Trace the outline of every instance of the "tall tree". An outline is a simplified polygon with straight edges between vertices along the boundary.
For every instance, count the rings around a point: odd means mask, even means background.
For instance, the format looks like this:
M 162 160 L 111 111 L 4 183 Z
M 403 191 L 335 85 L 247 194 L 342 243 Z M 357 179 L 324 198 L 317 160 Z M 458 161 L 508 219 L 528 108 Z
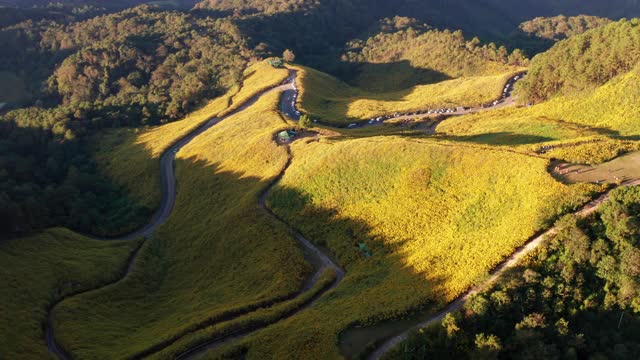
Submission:
M 295 55 L 293 51 L 289 49 L 286 49 L 283 53 L 283 60 L 290 63 L 295 61 Z

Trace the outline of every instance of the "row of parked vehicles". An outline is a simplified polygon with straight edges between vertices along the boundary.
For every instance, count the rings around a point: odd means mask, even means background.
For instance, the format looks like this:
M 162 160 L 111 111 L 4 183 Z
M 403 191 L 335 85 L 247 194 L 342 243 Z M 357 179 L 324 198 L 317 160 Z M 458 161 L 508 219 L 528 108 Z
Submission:
M 347 128 L 354 128 L 368 124 L 368 125 L 372 125 L 396 118 L 403 117 L 426 115 L 441 115 L 461 113 L 471 109 L 470 107 L 463 106 L 465 107 L 449 108 L 443 108 L 431 110 L 424 110 L 401 114 L 396 112 L 390 115 L 385 115 L 370 119 L 366 123 L 352 123 L 347 126 Z M 523 78 L 525 74 L 518 74 L 508 81 L 504 88 L 501 98 L 490 103 L 481 105 L 482 108 L 487 108 L 498 105 L 506 100 L 509 96 L 514 87 L 515 83 Z M 295 104 L 297 93 L 295 82 L 294 83 L 294 89 L 296 92 L 293 97 L 292 108 L 295 109 Z M 295 110 L 296 115 L 300 116 L 300 111 Z M 317 124 L 317 119 L 313 121 Z
M 291 107 L 296 116 L 300 116 L 301 114 L 301 113 L 296 107 L 297 93 L 298 95 L 296 83 L 292 81 L 294 93 L 292 99 L 291 103 Z
M 370 119 L 367 123 L 371 125 L 377 123 L 396 118 L 413 116 L 428 115 L 453 114 L 457 112 L 465 111 L 470 109 L 470 107 L 459 107 L 457 108 L 445 108 L 430 110 L 425 110 L 417 111 L 410 113 L 403 113 L 405 114 L 395 113 L 390 115 L 386 115 Z M 349 127 L 354 127 L 358 126 L 357 122 L 349 125 Z

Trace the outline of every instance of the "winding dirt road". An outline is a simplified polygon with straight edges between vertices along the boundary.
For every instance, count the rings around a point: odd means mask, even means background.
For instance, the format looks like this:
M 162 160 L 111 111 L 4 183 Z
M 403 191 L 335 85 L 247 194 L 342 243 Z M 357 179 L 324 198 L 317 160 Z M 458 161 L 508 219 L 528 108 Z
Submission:
M 349 125 L 336 125 L 319 121 L 314 122 L 323 127 L 349 129 L 379 126 L 390 120 L 396 122 L 404 120 L 413 120 L 426 117 L 434 117 L 439 115 L 443 115 L 448 117 L 465 115 L 508 107 L 517 105 L 513 96 L 514 84 L 525 77 L 526 72 L 519 72 L 509 79 L 504 86 L 500 98 L 484 106 L 468 107 L 457 107 L 449 109 L 444 108 L 414 111 L 407 113 L 397 113 L 393 115 L 382 115 L 368 121 L 364 120 L 356 121 Z M 297 75 L 297 70 L 290 70 L 289 82 L 292 84 L 289 88 L 284 90 L 280 103 L 280 110 L 291 119 L 298 121 L 303 113 L 297 109 L 298 91 L 295 83 Z
M 272 190 L 282 178 L 291 164 L 292 158 L 290 151 L 287 146 L 288 157 L 288 161 L 279 175 L 264 191 L 259 198 L 259 205 L 273 217 L 286 226 L 302 247 L 306 257 L 314 266 L 316 270 L 313 276 L 308 279 L 300 292 L 301 295 L 310 290 L 318 281 L 323 273 L 328 270 L 333 270 L 336 276 L 332 284 L 315 295 L 299 307 L 285 313 L 280 316 L 278 320 L 266 326 L 254 327 L 238 331 L 232 334 L 218 338 L 213 339 L 207 343 L 201 344 L 183 353 L 179 354 L 176 358 L 181 360 L 188 359 L 194 359 L 210 350 L 233 341 L 237 341 L 279 321 L 283 320 L 311 307 L 327 292 L 337 287 L 345 276 L 345 271 L 340 267 L 328 256 L 309 241 L 302 234 L 283 219 L 276 214 L 266 205 L 266 201 Z
M 367 356 L 367 360 L 375 360 L 379 359 L 391 349 L 408 338 L 409 334 L 415 330 L 425 328 L 436 322 L 440 321 L 448 314 L 460 310 L 470 297 L 488 288 L 510 269 L 518 265 L 523 258 L 539 247 L 544 244 L 548 236 L 556 234 L 559 230 L 555 225 L 541 234 L 536 236 L 531 239 L 523 246 L 518 249 L 509 257 L 501 263 L 491 272 L 491 276 L 483 283 L 469 290 L 449 304 L 449 305 L 426 320 L 406 330 L 400 334 L 387 340 L 379 346 Z M 597 198 L 591 201 L 573 214 L 579 217 L 586 217 L 594 213 L 608 200 L 611 189 Z M 640 180 L 633 181 L 621 184 L 622 187 L 640 185 Z
M 169 217 L 174 206 L 176 194 L 174 166 L 175 158 L 180 149 L 207 130 L 227 118 L 245 110 L 251 106 L 263 96 L 274 91 L 282 93 L 280 110 L 294 120 L 299 120 L 300 114 L 295 106 L 298 93 L 296 85 L 296 71 L 292 69 L 286 83 L 258 94 L 238 108 L 225 116 L 212 119 L 178 141 L 162 154 L 160 161 L 161 171 L 162 200 L 160 206 L 147 225 L 132 233 L 115 239 L 94 238 L 100 240 L 130 240 L 150 237 Z M 345 275 L 344 271 L 326 254 L 280 217 L 271 211 L 266 204 L 266 200 L 275 185 L 280 181 L 291 164 L 292 156 L 287 146 L 288 161 L 279 174 L 259 197 L 259 205 L 275 219 L 287 227 L 303 249 L 306 258 L 315 268 L 314 274 L 306 280 L 297 297 L 312 289 L 326 270 L 333 270 L 336 275 L 334 282 L 300 306 L 283 314 L 276 322 L 298 313 L 312 306 L 327 292 L 337 287 Z M 506 270 L 516 265 L 521 258 L 542 244 L 547 235 L 554 234 L 558 230 L 554 227 L 529 241 L 520 249 L 494 269 L 490 278 L 483 284 L 471 289 L 426 321 L 381 344 L 374 352 L 370 354 L 369 359 L 378 359 L 395 345 L 406 339 L 410 331 L 416 328 L 422 328 L 442 319 L 446 314 L 460 309 L 469 297 L 494 283 Z M 126 278 L 134 265 L 141 246 L 133 252 L 121 277 L 114 282 L 97 288 L 69 295 L 52 304 L 48 311 L 45 332 L 47 348 L 60 359 L 70 359 L 69 355 L 57 342 L 53 327 L 53 312 L 58 304 L 68 298 L 93 291 L 119 282 Z M 242 330 L 197 346 L 179 355 L 178 359 L 191 359 L 213 348 L 243 338 L 272 324 Z M 461 114 L 451 113 L 447 115 L 460 115 L 512 105 L 511 91 L 505 91 L 501 99 L 490 107 L 455 110 Z M 607 193 L 583 207 L 576 215 L 586 216 L 597 210 L 608 197 Z M 135 357 L 141 358 L 164 349 L 183 337 L 180 336 L 169 342 L 158 345 L 150 351 Z M 383 121 L 371 123 L 359 123 L 357 127 L 380 125 Z M 228 321 L 256 310 L 252 309 L 224 320 Z M 194 332 L 212 324 L 204 321 L 201 328 L 196 328 Z M 515 80 L 511 79 L 507 88 L 511 88 Z M 636 181 L 622 186 L 636 185 L 640 182 Z M 396 117 L 407 116 L 416 116 L 410 113 Z
M 105 238 L 88 236 L 96 240 L 110 241 L 117 240 L 131 240 L 150 237 L 159 226 L 166 222 L 170 215 L 175 203 L 176 193 L 176 187 L 174 165 L 176 155 L 182 148 L 204 132 L 222 121 L 247 109 L 264 96 L 272 92 L 281 92 L 292 89 L 294 78 L 290 76 L 287 83 L 264 91 L 249 100 L 237 109 L 220 118 L 212 118 L 203 125 L 179 140 L 162 154 L 160 162 L 162 200 L 159 208 L 144 227 L 124 236 L 111 238 Z M 67 299 L 101 289 L 115 284 L 125 279 L 131 271 L 135 263 L 138 254 L 143 244 L 131 255 L 120 278 L 115 281 L 96 288 L 74 293 L 61 298 L 50 306 L 47 313 L 47 320 L 44 331 L 46 344 L 50 352 L 60 359 L 66 360 L 72 357 L 64 350 L 56 340 L 55 332 L 53 326 L 53 313 L 58 304 Z M 335 287 L 344 276 L 344 271 L 338 266 L 334 262 L 300 234 L 285 223 L 303 248 L 306 256 L 316 268 L 314 275 L 306 281 L 302 292 L 306 291 L 314 286 L 324 271 L 332 268 L 336 274 L 336 281 L 331 288 Z M 280 221 L 284 222 L 264 206 L 267 193 L 283 175 L 291 161 L 289 154 L 289 160 L 279 176 L 260 197 L 260 205 Z M 239 314 L 235 317 L 243 315 Z

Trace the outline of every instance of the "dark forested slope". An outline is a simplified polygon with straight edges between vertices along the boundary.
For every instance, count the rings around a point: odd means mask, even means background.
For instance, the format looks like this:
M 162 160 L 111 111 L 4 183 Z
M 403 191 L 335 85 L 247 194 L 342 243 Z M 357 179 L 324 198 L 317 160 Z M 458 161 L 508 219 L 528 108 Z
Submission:
M 356 65 L 351 81 L 360 87 L 371 90 L 388 90 L 393 83 L 405 88 L 419 84 L 436 82 L 452 78 L 502 74 L 526 65 L 528 61 L 518 49 L 511 53 L 505 47 L 492 44 L 482 44 L 478 38 L 467 40 L 461 31 L 438 30 L 418 23 L 413 19 L 404 17 L 396 17 L 392 19 L 385 19 L 380 22 L 380 32 L 366 39 L 356 39 L 347 44 L 347 51 L 340 59 Z
M 524 33 L 539 38 L 557 41 L 565 39 L 572 36 L 579 35 L 591 29 L 606 25 L 612 22 L 612 20 L 595 16 L 588 16 L 584 15 L 569 17 L 562 15 L 552 17 L 539 17 L 522 23 L 519 28 Z
M 357 25 L 360 20 L 377 13 L 379 17 L 392 17 L 396 15 L 412 17 L 439 27 L 462 29 L 466 32 L 486 36 L 508 34 L 517 28 L 520 23 L 538 16 L 574 15 L 585 14 L 613 18 L 640 16 L 640 3 L 636 0 L 613 0 L 605 2 L 598 0 L 568 0 L 564 1 L 548 0 L 524 0 L 520 1 L 486 0 L 482 1 L 470 0 L 401 0 L 382 2 L 375 0 L 350 0 L 346 1 L 326 0 L 284 0 L 267 2 L 260 0 L 203 0 L 196 6 L 201 9 L 207 9 L 243 13 L 261 13 L 269 15 L 286 13 L 295 14 L 304 14 L 308 16 L 327 15 L 326 9 L 334 8 L 342 10 L 337 15 L 339 19 L 354 19 L 353 25 Z
M 414 18 L 420 23 L 425 23 L 440 29 L 463 30 L 470 39 L 477 35 L 486 42 L 499 41 L 516 48 L 521 47 L 509 39 L 521 23 L 537 16 L 575 15 L 582 14 L 595 15 L 612 18 L 640 16 L 640 3 L 636 0 L 611 0 L 604 7 L 601 1 L 591 0 L 582 1 L 570 0 L 560 2 L 553 0 L 523 0 L 518 2 L 497 0 L 402 0 L 392 1 L 370 0 L 285 0 L 277 1 L 244 0 L 203 0 L 195 6 L 200 11 L 218 15 L 233 15 L 240 28 L 253 39 L 255 45 L 262 43 L 277 53 L 291 47 L 298 55 L 298 59 L 308 65 L 336 73 L 336 59 L 345 43 L 352 39 L 369 37 L 381 19 L 396 16 Z M 537 43 L 530 46 L 527 53 L 532 55 L 551 46 Z
M 25 82 L 34 94 L 35 106 L 11 111 L 0 117 L 0 233 L 17 233 L 58 225 L 102 235 L 122 233 L 136 226 L 149 210 L 140 209 L 123 197 L 123 193 L 99 175 L 87 148 L 88 137 L 107 127 L 156 124 L 177 119 L 206 100 L 218 96 L 240 82 L 242 72 L 253 52 L 244 46 L 245 40 L 231 23 L 223 19 L 199 18 L 185 13 L 161 11 L 153 7 L 143 6 L 81 22 L 62 24 L 49 21 L 23 23 L 0 31 L 0 42 L 5 50 L 0 55 L 0 66 L 5 71 L 16 75 Z

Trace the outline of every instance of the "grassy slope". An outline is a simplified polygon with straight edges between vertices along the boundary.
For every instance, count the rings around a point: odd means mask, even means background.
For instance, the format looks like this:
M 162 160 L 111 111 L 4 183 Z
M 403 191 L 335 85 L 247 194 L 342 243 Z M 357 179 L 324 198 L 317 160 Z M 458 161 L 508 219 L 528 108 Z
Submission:
M 42 325 L 46 319 L 47 308 L 62 296 L 84 289 L 92 288 L 117 278 L 130 253 L 137 246 L 138 242 L 107 242 L 93 241 L 64 229 L 51 229 L 36 235 L 0 242 L 0 307 L 0 359 L 42 359 L 48 356 Z
M 313 308 L 251 336 L 238 345 L 249 347 L 248 358 L 285 358 L 293 352 L 304 358 L 331 358 L 339 356 L 336 345 L 339 333 L 350 326 L 403 316 L 411 308 L 430 302 L 442 304 L 452 299 L 481 278 L 497 263 L 561 212 L 584 201 L 584 194 L 591 186 L 581 185 L 569 187 L 555 181 L 546 171 L 547 160 L 507 152 L 469 147 L 438 145 L 431 141 L 411 140 L 391 137 L 293 145 L 295 160 L 269 201 L 275 210 L 315 241 L 326 245 L 347 268 L 347 276 L 338 288 Z M 366 243 L 374 256 L 367 260 L 353 244 L 360 241 Z
M 640 91 L 637 86 L 640 79 L 640 71 L 634 70 L 611 80 L 591 93 L 556 98 L 547 102 L 527 108 L 512 108 L 453 118 L 438 126 L 437 131 L 446 135 L 472 141 L 508 145 L 549 141 L 567 140 L 584 137 L 609 137 L 613 136 L 636 137 L 640 135 L 640 110 L 636 104 L 640 96 Z
M 283 81 L 288 75 L 288 71 L 284 69 L 275 69 L 265 62 L 261 62 L 253 65 L 246 70 L 243 86 L 239 89 L 235 89 L 223 96 L 215 99 L 201 109 L 191 114 L 181 121 L 174 122 L 145 131 L 140 131 L 125 129 L 114 131 L 98 139 L 95 153 L 99 163 L 107 175 L 121 185 L 125 186 L 138 201 L 150 208 L 156 208 L 160 201 L 159 170 L 159 158 L 163 152 L 179 139 L 214 117 L 223 115 L 233 110 L 261 91 L 277 85 Z
M 409 112 L 415 110 L 429 109 L 486 103 L 498 98 L 506 81 L 514 73 L 507 73 L 500 75 L 460 78 L 429 85 L 419 85 L 407 90 L 383 93 L 371 93 L 350 86 L 328 75 L 312 69 L 301 67 L 299 71 L 299 82 L 301 89 L 299 108 L 312 116 L 333 124 L 347 124 L 355 119 L 368 119 L 376 116 L 398 112 Z
M 169 221 L 157 231 L 130 277 L 118 285 L 64 302 L 58 307 L 56 327 L 62 344 L 79 358 L 120 358 L 130 356 L 181 332 L 190 326 L 212 316 L 263 300 L 271 299 L 297 291 L 310 268 L 304 260 L 301 251 L 286 229 L 258 206 L 258 194 L 276 177 L 287 161 L 287 152 L 272 141 L 272 133 L 286 126 L 275 110 L 279 95 L 273 92 L 246 111 L 229 118 L 207 131 L 179 153 L 177 164 L 178 193 L 176 205 Z

